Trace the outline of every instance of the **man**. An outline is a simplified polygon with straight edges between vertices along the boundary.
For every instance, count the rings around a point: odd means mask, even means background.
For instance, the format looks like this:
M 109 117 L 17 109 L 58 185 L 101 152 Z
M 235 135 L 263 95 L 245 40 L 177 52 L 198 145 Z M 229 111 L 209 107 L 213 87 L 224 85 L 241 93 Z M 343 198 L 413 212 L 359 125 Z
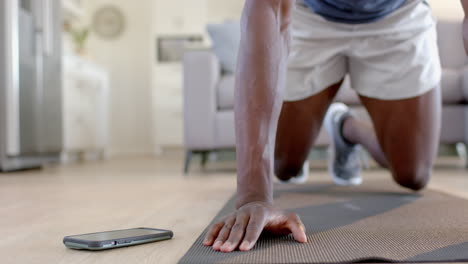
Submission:
M 361 183 L 359 164 L 356 160 L 356 146 L 360 145 L 367 149 L 380 165 L 389 169 L 395 181 L 402 186 L 416 191 L 425 187 L 429 179 L 439 140 L 441 101 L 439 85 L 440 79 L 440 65 L 437 48 L 435 24 L 428 4 L 420 0 L 246 0 L 242 21 L 242 36 L 236 81 L 236 124 L 238 175 L 237 210 L 211 227 L 203 244 L 224 252 L 230 252 L 238 249 L 245 251 L 252 249 L 263 230 L 278 234 L 292 234 L 297 242 L 308 242 L 304 227 L 297 215 L 276 209 L 272 202 L 272 172 L 282 181 L 301 178 L 303 165 L 323 121 L 333 140 L 334 155 L 329 166 L 335 184 L 354 185 Z M 357 120 L 345 105 L 332 103 L 346 73 L 350 75 L 351 83 L 371 116 L 375 129 Z M 468 38 L 468 24 L 466 18 L 464 24 L 465 48 Z M 461 0 L 466 14 L 468 9 L 468 0 Z

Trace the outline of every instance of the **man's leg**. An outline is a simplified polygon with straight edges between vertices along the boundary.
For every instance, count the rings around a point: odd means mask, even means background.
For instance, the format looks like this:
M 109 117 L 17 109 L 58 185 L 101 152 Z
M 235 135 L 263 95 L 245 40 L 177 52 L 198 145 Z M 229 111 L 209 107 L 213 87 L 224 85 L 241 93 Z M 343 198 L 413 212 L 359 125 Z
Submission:
M 377 136 L 372 125 L 368 123 L 350 116 L 343 123 L 342 129 L 342 133 L 346 140 L 350 142 L 355 144 L 359 144 L 367 150 L 367 151 L 381 167 L 385 168 L 389 168 L 389 165 L 385 155 L 381 148 L 377 138 Z
M 439 143 L 441 115 L 441 104 L 440 89 L 436 88 L 419 97 L 409 99 L 388 101 L 362 97 L 361 99 L 371 116 L 375 129 L 375 134 L 366 126 L 351 117 L 343 123 L 343 135 L 348 141 L 363 145 L 381 165 L 390 169 L 396 182 L 405 187 L 415 190 L 423 189 L 430 179 L 433 163 L 436 157 Z
M 340 82 L 319 93 L 303 100 L 292 102 L 284 102 L 278 124 L 275 149 L 275 173 L 278 178 L 284 181 L 291 179 L 299 174 L 314 142 L 320 131 L 323 119 L 328 108 L 332 102 L 342 82 Z

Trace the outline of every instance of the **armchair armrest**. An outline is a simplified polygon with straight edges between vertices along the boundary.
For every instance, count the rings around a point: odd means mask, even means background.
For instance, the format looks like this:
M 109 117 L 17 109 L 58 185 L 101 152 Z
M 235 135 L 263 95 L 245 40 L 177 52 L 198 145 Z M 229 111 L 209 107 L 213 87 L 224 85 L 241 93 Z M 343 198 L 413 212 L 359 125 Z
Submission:
M 215 141 L 215 117 L 217 109 L 217 85 L 220 79 L 221 69 L 218 59 L 211 50 L 198 50 L 185 53 L 183 64 L 184 72 L 183 76 L 184 108 L 184 142 L 186 150 L 202 150 L 214 147 Z

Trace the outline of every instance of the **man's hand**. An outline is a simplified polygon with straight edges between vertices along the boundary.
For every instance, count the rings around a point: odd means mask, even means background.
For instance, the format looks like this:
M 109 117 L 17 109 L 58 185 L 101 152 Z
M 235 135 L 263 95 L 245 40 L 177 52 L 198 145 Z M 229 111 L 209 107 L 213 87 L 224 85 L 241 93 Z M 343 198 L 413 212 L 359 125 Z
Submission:
M 247 251 L 253 248 L 263 230 L 278 235 L 287 235 L 292 233 L 296 241 L 303 243 L 307 243 L 307 238 L 305 232 L 305 228 L 299 217 L 295 214 L 279 210 L 266 203 L 260 202 L 253 202 L 244 205 L 235 212 L 229 215 L 222 220 L 214 224 L 208 232 L 203 243 L 206 246 L 212 246 L 215 251 L 232 252 L 238 248 L 242 251 Z

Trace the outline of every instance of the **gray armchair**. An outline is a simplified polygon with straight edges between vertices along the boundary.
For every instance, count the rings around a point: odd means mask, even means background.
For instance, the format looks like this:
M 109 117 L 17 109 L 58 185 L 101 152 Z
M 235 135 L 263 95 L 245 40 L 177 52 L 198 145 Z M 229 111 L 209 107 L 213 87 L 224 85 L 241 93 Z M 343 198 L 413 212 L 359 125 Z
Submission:
M 207 50 L 188 52 L 184 58 L 184 144 L 186 152 L 185 166 L 184 170 L 186 173 L 193 153 L 202 153 L 202 163 L 206 162 L 207 152 L 221 149 L 232 148 L 235 146 L 234 116 L 233 107 L 234 75 L 223 75 L 219 61 L 212 51 Z M 226 96 L 231 96 L 229 100 L 219 94 L 227 90 Z
M 186 151 L 185 168 L 186 173 L 193 153 L 202 153 L 202 164 L 206 162 L 207 152 L 235 147 L 234 116 L 233 108 L 234 102 L 234 75 L 224 73 L 217 58 L 211 50 L 189 51 L 184 58 L 184 146 Z M 461 25 L 457 22 L 440 21 L 438 25 L 439 47 L 443 72 L 442 83 L 443 109 L 441 143 L 451 144 L 460 143 L 468 144 L 468 65 L 461 38 Z M 353 108 L 360 118 L 369 120 L 369 116 L 361 104 L 356 94 L 350 87 L 349 81 L 345 80 L 336 100 L 345 103 Z M 326 134 L 322 129 L 315 145 L 322 146 L 327 145 L 329 140 Z

